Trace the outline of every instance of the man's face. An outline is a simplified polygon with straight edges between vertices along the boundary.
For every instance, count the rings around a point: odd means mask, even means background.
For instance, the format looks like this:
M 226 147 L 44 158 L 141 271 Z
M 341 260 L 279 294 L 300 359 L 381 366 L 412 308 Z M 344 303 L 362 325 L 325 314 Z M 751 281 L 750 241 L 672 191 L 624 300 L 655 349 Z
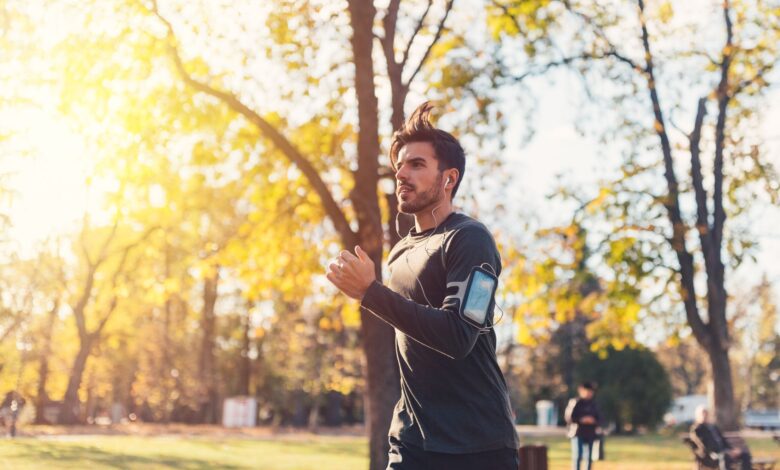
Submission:
M 407 144 L 400 150 L 396 163 L 396 180 L 397 184 L 396 193 L 400 212 L 408 214 L 414 214 L 438 204 L 444 196 L 443 183 L 443 174 L 438 168 L 439 163 L 435 155 L 435 151 L 432 144 L 428 142 L 413 142 Z
M 707 409 L 705 408 L 697 408 L 695 411 L 695 421 L 698 423 L 707 423 L 709 420 L 709 414 Z
M 593 396 L 593 391 L 587 388 L 583 387 L 578 387 L 578 393 L 581 399 L 591 399 Z

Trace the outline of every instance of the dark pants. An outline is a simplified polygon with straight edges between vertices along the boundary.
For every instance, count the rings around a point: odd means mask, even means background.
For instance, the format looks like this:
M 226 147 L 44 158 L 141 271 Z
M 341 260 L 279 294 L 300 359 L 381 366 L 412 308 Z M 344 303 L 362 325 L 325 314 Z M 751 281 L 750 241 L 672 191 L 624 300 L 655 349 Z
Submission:
M 740 463 L 740 470 L 751 470 L 751 456 L 748 451 L 743 449 L 741 454 L 738 457 L 734 458 L 727 454 L 725 456 L 725 468 L 732 468 L 736 463 Z
M 575 437 L 571 439 L 572 447 L 572 470 L 580 470 L 581 461 L 585 460 L 585 469 L 590 470 L 592 462 L 592 453 L 594 441 L 581 438 L 582 437 Z
M 483 452 L 463 454 L 451 454 L 426 451 L 418 447 L 403 443 L 391 437 L 390 442 L 389 461 L 387 470 L 482 470 L 486 469 L 497 470 L 517 470 L 519 466 L 518 450 L 507 448 Z

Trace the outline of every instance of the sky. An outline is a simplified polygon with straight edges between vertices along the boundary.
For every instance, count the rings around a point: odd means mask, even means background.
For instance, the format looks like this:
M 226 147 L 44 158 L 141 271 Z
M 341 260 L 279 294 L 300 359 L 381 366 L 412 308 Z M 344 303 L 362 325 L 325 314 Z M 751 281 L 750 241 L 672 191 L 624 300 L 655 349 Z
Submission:
M 593 184 L 615 167 L 605 168 L 604 162 L 616 162 L 618 156 L 605 154 L 611 151 L 592 139 L 580 136 L 569 123 L 560 119 L 561 110 L 572 109 L 575 94 L 570 87 L 549 85 L 541 94 L 539 116 L 535 124 L 537 131 L 532 141 L 523 147 L 520 143 L 511 144 L 505 156 L 514 170 L 513 175 L 517 182 L 511 186 L 509 200 L 516 200 L 532 207 L 543 208 L 555 205 L 545 197 L 555 187 L 558 175 L 565 175 L 567 182 L 586 184 Z M 759 237 L 762 248 L 757 257 L 758 263 L 745 265 L 746 271 L 765 271 L 774 281 L 780 281 L 780 264 L 772 261 L 780 259 L 780 207 L 761 204 L 754 207 L 752 228 Z M 780 142 L 776 123 L 780 122 L 780 88 L 769 93 L 767 110 L 763 120 L 761 133 L 765 138 L 767 159 L 780 169 Z M 553 224 L 561 223 L 570 218 L 571 214 L 542 209 L 539 216 Z
M 510 141 L 505 157 L 512 174 L 507 200 L 516 202 L 512 211 L 517 214 L 529 214 L 537 219 L 538 226 L 552 226 L 565 223 L 571 219 L 571 208 L 547 197 L 561 181 L 557 176 L 564 175 L 563 181 L 595 191 L 597 181 L 615 168 L 604 163 L 619 161 L 619 154 L 590 138 L 581 136 L 568 121 L 561 119 L 561 115 L 572 114 L 577 100 L 577 85 L 561 79 L 555 83 L 549 82 L 537 86 L 540 100 L 534 124 L 537 130 L 533 139 L 526 145 Z M 780 299 L 780 240 L 780 207 L 762 203 L 754 205 L 748 216 L 748 224 L 758 237 L 759 247 L 756 252 L 756 261 L 747 260 L 735 271 L 727 271 L 727 290 L 733 296 L 743 296 L 766 276 L 772 285 L 776 298 Z M 766 113 L 763 120 L 761 133 L 765 138 L 766 158 L 780 170 L 780 141 L 776 123 L 780 122 L 780 89 L 775 88 L 768 96 Z M 651 345 L 663 340 L 664 336 L 661 329 L 653 330 L 649 322 L 636 331 L 639 341 Z

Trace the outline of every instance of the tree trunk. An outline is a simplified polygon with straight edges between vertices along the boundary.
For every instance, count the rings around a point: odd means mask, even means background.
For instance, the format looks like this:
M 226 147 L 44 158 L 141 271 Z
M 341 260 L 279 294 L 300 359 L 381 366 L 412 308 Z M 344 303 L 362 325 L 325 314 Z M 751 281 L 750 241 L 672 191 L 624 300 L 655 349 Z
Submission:
M 163 392 L 161 421 L 164 423 L 170 422 L 171 415 L 173 406 L 171 400 L 171 390 L 172 388 L 171 373 L 173 366 L 171 356 L 171 347 L 170 330 L 172 311 L 172 301 L 171 294 L 168 292 L 164 305 L 164 312 L 162 338 L 162 343 L 161 347 L 162 353 L 159 372 L 160 376 L 160 384 Z M 166 279 L 170 278 L 171 272 L 171 247 L 166 241 L 165 252 L 164 271 Z
M 334 427 L 342 425 L 344 420 L 343 415 L 343 408 L 344 396 L 340 393 L 332 390 L 327 392 L 325 398 L 326 402 L 325 415 L 324 417 L 325 425 Z
M 61 408 L 59 415 L 59 424 L 73 425 L 81 422 L 80 403 L 78 394 L 92 345 L 93 339 L 90 335 L 85 338 L 82 338 L 79 350 L 73 365 Z
M 718 425 L 725 431 L 731 431 L 739 429 L 738 418 L 738 412 L 733 391 L 733 382 L 730 362 L 727 348 L 716 348 L 709 351 L 709 357 L 711 366 L 714 402 L 714 410 Z
M 215 425 L 218 421 L 218 397 L 216 380 L 215 357 L 214 353 L 216 328 L 215 307 L 218 293 L 217 293 L 219 274 L 219 268 L 217 267 L 215 273 L 204 280 L 203 302 L 204 302 L 201 322 L 202 340 L 199 364 L 201 395 L 201 422 Z
M 46 327 L 44 331 L 43 346 L 39 360 L 39 379 L 38 383 L 35 407 L 35 424 L 53 424 L 46 421 L 44 414 L 44 409 L 46 405 L 50 400 L 46 391 L 49 369 L 49 357 L 51 353 L 51 344 L 54 324 L 57 318 L 57 313 L 59 306 L 59 302 L 55 302 L 54 306 L 49 312 Z
M 366 420 L 368 428 L 370 443 L 370 470 L 382 470 L 386 468 L 389 449 L 387 436 L 394 407 L 400 396 L 400 377 L 395 356 L 394 337 L 394 330 L 372 314 L 362 311 L 361 316 L 362 322 L 361 326 L 362 340 L 368 366 L 366 373 L 367 395 L 365 400 Z
M 307 423 L 307 427 L 308 431 L 312 432 L 316 432 L 320 422 L 320 406 L 322 405 L 323 397 L 322 393 L 316 393 L 312 398 L 312 404 L 310 409 Z
M 355 186 L 350 196 L 355 209 L 359 227 L 358 236 L 361 246 L 369 255 L 376 265 L 377 278 L 381 280 L 381 266 L 384 234 L 382 228 L 377 190 L 379 165 L 378 158 L 380 151 L 378 132 L 378 103 L 375 92 L 372 50 L 374 37 L 372 30 L 376 11 L 372 1 L 350 0 L 348 4 L 353 33 L 351 39 L 355 68 L 355 87 L 358 103 L 359 130 L 357 143 L 358 167 L 355 173 Z M 361 338 L 367 365 L 366 383 L 367 387 L 366 415 L 369 437 L 369 470 L 382 470 L 386 468 L 389 449 L 387 434 L 394 406 L 400 396 L 399 374 L 394 349 L 394 330 L 369 312 L 361 311 Z
M 247 303 L 247 309 L 246 313 L 243 317 L 242 344 L 239 361 L 239 377 L 237 393 L 240 395 L 250 396 L 251 369 L 251 360 L 249 355 L 251 342 L 250 337 L 251 318 L 250 318 L 252 302 Z
M 691 159 L 691 182 L 696 196 L 697 222 L 707 282 L 708 318 L 706 324 L 700 315 L 696 292 L 694 257 L 686 246 L 686 226 L 682 218 L 679 200 L 679 189 L 674 167 L 672 151 L 656 83 L 650 37 L 646 23 L 644 0 L 637 0 L 645 60 L 644 72 L 655 119 L 655 131 L 660 140 L 667 184 L 665 203 L 672 230 L 671 246 L 677 256 L 680 267 L 680 286 L 688 323 L 698 343 L 707 351 L 712 369 L 715 413 L 718 425 L 725 430 L 738 430 L 737 416 L 738 412 L 734 397 L 732 376 L 728 357 L 729 343 L 726 313 L 727 294 L 725 288 L 724 266 L 721 259 L 722 231 L 726 216 L 723 210 L 723 195 L 721 189 L 723 181 L 722 165 L 727 106 L 730 99 L 728 92 L 728 76 L 733 52 L 732 29 L 729 13 L 730 8 L 728 0 L 722 3 L 726 27 L 727 38 L 720 67 L 722 75 L 717 91 L 719 112 L 717 117 L 715 147 L 713 206 L 713 226 L 708 225 L 709 214 L 701 170 L 699 142 L 703 120 L 706 112 L 706 98 L 700 99 L 695 120 L 694 131 L 689 135 Z

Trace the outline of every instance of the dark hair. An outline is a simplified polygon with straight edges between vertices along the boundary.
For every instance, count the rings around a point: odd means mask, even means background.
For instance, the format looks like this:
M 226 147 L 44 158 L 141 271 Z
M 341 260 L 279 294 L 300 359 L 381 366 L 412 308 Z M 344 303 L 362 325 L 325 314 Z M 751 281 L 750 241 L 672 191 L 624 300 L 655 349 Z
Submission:
M 596 387 L 594 383 L 587 381 L 585 381 L 580 384 L 580 387 L 591 391 L 595 391 L 596 389 Z
M 406 144 L 414 142 L 428 142 L 432 144 L 437 159 L 439 163 L 438 167 L 440 171 L 447 169 L 454 168 L 458 169 L 458 177 L 452 192 L 453 199 L 465 174 L 465 154 L 463 148 L 455 137 L 449 133 L 435 127 L 431 124 L 429 116 L 433 106 L 427 100 L 415 110 L 401 128 L 394 133 L 390 151 L 391 163 L 394 169 L 399 153 Z

